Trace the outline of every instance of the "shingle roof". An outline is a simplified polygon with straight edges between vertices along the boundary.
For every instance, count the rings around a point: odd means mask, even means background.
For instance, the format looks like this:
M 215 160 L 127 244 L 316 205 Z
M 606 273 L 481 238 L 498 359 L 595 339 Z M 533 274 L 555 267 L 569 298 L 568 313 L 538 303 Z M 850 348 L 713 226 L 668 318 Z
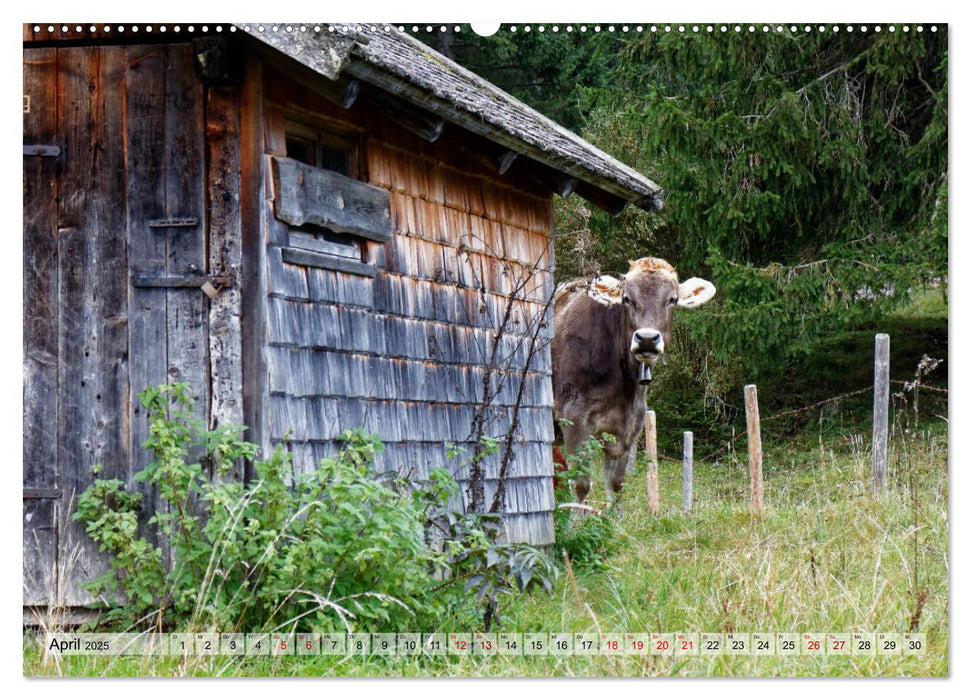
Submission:
M 301 31 L 296 24 L 291 31 L 259 31 L 259 25 L 240 24 L 241 29 L 325 77 L 335 80 L 344 73 L 377 86 L 468 130 L 616 197 L 646 209 L 660 208 L 664 192 L 657 184 L 482 78 L 391 25 L 347 26 Z

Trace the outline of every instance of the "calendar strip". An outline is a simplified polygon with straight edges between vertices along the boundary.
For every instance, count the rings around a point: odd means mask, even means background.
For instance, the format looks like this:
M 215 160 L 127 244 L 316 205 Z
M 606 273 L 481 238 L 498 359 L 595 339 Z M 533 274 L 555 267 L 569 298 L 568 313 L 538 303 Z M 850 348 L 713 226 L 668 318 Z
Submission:
M 881 633 L 766 632 L 741 633 L 701 632 L 651 633 L 647 632 L 585 633 L 551 632 L 506 632 L 492 633 L 470 632 L 432 633 L 401 632 L 397 633 L 124 633 L 46 634 L 45 647 L 47 654 L 105 656 L 287 656 L 460 656 L 492 657 L 515 656 L 645 656 L 668 657 L 713 656 L 903 656 L 923 654 L 927 647 L 926 633 Z

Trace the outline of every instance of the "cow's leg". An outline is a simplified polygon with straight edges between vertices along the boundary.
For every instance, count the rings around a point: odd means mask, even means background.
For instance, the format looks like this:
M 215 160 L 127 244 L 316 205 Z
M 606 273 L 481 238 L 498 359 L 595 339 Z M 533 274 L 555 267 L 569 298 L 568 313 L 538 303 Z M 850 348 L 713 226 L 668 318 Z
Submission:
M 628 450 L 605 456 L 604 471 L 605 482 L 608 499 L 608 506 L 615 510 L 619 515 L 621 511 L 619 500 L 627 470 L 632 467 L 636 456 L 636 446 L 632 445 Z
M 617 508 L 619 513 L 619 506 L 617 502 L 621 492 L 626 472 L 626 460 L 619 458 L 605 458 L 604 465 L 604 473 L 608 504 L 608 508 Z
M 574 456 L 580 444 L 589 437 L 590 432 L 586 425 L 582 420 L 578 420 L 571 425 L 563 425 L 562 430 L 564 445 L 564 450 L 568 458 Z M 591 486 L 591 478 L 588 474 L 580 477 L 576 480 L 574 487 L 577 502 L 584 505 Z M 581 510 L 580 513 L 585 512 Z
M 575 490 L 577 498 L 577 503 L 584 504 L 591 488 L 591 477 L 588 475 L 583 475 L 578 477 L 577 481 L 575 483 Z

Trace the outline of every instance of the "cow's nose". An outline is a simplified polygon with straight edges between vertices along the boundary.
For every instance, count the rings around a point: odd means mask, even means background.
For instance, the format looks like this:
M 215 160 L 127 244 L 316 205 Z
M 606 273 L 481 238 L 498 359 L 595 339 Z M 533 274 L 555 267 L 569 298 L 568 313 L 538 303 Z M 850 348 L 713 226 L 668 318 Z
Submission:
M 650 344 L 655 346 L 659 344 L 661 340 L 661 336 L 659 332 L 655 331 L 640 331 L 635 332 L 634 337 L 637 344 L 642 345 Z

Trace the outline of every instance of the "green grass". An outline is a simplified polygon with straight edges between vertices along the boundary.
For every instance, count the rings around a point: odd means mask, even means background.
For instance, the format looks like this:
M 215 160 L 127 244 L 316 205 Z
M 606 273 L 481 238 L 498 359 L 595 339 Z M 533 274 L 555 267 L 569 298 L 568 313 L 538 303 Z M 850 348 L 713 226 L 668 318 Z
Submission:
M 909 302 L 898 311 L 897 316 L 903 318 L 931 318 L 947 320 L 948 316 L 948 304 L 945 294 L 946 286 L 929 287 L 912 291 Z
M 732 656 L 675 658 L 653 657 L 368 657 L 214 658 L 206 659 L 65 657 L 57 661 L 43 657 L 34 634 L 24 633 L 24 675 L 102 676 L 744 676 L 944 676 L 948 674 L 948 491 L 946 426 L 940 419 L 926 418 L 918 431 L 891 442 L 890 492 L 877 500 L 870 496 L 868 438 L 855 432 L 765 446 L 765 517 L 754 521 L 748 512 L 747 467 L 732 456 L 695 464 L 694 507 L 689 515 L 681 511 L 680 463 L 661 462 L 662 518 L 651 518 L 646 512 L 643 463 L 629 476 L 623 514 L 619 516 L 616 552 L 599 565 L 561 576 L 552 597 L 537 594 L 519 599 L 502 611 L 504 631 L 623 632 L 907 632 L 913 625 L 928 636 L 926 653 L 905 657 Z M 917 597 L 926 594 L 919 616 Z M 591 499 L 603 498 L 600 486 Z

